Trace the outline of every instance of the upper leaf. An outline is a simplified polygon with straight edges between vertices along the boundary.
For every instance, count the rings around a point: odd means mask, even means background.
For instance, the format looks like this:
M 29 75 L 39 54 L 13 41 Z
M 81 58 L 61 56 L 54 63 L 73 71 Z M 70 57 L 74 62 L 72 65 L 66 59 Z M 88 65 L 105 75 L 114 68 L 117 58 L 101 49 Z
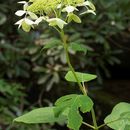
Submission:
M 79 82 L 87 82 L 92 80 L 96 78 L 97 78 L 97 76 L 92 74 L 88 74 L 79 72 L 75 72 Z M 77 80 L 76 80 L 74 75 L 73 75 L 72 71 L 68 71 L 65 77 L 66 80 L 72 82 L 77 82 Z
M 113 109 L 111 114 L 106 117 L 104 121 L 109 127 L 115 130 L 130 130 L 127 128 L 130 128 L 130 104 L 124 102 L 120 102 L 122 103 L 117 104 Z

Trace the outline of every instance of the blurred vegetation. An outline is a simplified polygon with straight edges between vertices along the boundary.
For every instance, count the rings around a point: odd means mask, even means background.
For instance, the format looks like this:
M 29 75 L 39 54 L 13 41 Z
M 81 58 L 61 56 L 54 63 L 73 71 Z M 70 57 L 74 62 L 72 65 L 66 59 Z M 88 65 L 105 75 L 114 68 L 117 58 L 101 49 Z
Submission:
M 35 30 L 29 33 L 26 33 L 20 30 L 17 30 L 17 27 L 13 25 L 17 21 L 15 15 L 14 17 L 14 12 L 19 8 L 16 0 L 2 0 L 0 4 L 0 71 L 0 129 L 5 130 L 11 130 L 11 126 L 12 121 L 16 116 L 20 115 L 30 109 L 41 106 L 51 105 L 51 102 L 61 95 L 64 95 L 64 93 L 71 93 L 72 90 L 76 90 L 72 87 L 68 87 L 64 80 L 64 75 L 67 68 L 64 52 L 62 46 L 55 46 L 51 49 L 47 50 L 50 44 L 58 45 L 61 41 L 59 40 L 59 36 L 55 37 L 55 32 L 50 28 L 49 30 L 46 24 L 41 24 L 41 26 Z M 116 0 L 112 1 L 100 0 L 102 1 L 95 1 L 97 9 L 97 16 L 82 16 L 83 25 L 72 24 L 65 30 L 68 35 L 70 44 L 75 44 L 79 43 L 83 45 L 88 50 L 86 55 L 79 52 L 74 52 L 71 48 L 70 50 L 71 56 L 73 60 L 72 62 L 76 69 L 84 72 L 88 71 L 92 73 L 96 73 L 98 75 L 98 79 L 94 86 L 100 86 L 103 82 L 103 77 L 110 77 L 108 66 L 116 64 L 120 64 L 120 60 L 118 57 L 120 53 L 123 53 L 123 49 L 129 49 L 121 45 L 122 41 L 130 38 L 129 34 L 130 32 L 130 7 L 129 9 L 130 2 L 129 0 L 121 1 Z M 23 128 L 13 127 L 12 129 L 21 130 L 27 129 L 34 130 L 40 129 L 40 128 L 48 130 L 52 130 L 51 125 L 45 126 L 38 126 L 31 128 L 32 127 L 23 126 Z M 49 45 L 44 48 L 42 47 L 47 44 Z M 52 97 L 50 97 L 49 92 L 51 92 Z

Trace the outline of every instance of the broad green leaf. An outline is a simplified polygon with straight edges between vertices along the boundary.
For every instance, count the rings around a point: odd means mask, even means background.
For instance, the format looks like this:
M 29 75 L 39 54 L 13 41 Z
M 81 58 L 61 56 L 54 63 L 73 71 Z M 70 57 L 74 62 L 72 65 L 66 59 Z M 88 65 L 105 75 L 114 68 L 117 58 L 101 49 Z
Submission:
M 59 116 L 66 108 L 71 106 L 72 103 L 75 98 L 76 96 L 77 98 L 77 94 L 71 94 L 69 95 L 63 96 L 61 97 L 55 102 L 56 108 L 54 108 L 55 116 Z
M 70 46 L 71 49 L 77 52 L 77 51 L 81 51 L 85 53 L 86 55 L 87 51 L 87 47 L 85 45 L 77 43 L 71 43 Z
M 66 114 L 68 122 L 67 124 L 69 128 L 73 129 L 74 130 L 79 130 L 80 127 L 82 123 L 82 119 L 83 120 L 81 115 L 80 114 L 79 110 L 84 113 L 87 112 L 88 112 L 92 109 L 93 105 L 93 104 L 92 100 L 87 96 L 85 95 L 69 94 L 71 95 L 67 95 L 62 97 L 57 100 L 55 104 L 56 106 L 54 110 L 55 114 L 59 116 L 62 113 L 67 110 Z
M 82 117 L 79 112 L 79 107 L 81 111 L 84 112 L 88 112 L 92 109 L 93 105 L 93 102 L 92 101 L 88 96 L 84 95 L 77 95 L 73 101 L 70 108 L 68 115 L 68 124 L 67 124 L 69 128 L 73 129 L 74 130 L 79 130 L 80 127 L 82 123 L 83 118 Z
M 29 124 L 44 123 L 49 123 L 58 122 L 62 120 L 65 120 L 65 117 L 62 115 L 60 115 L 57 119 L 54 115 L 54 110 L 53 112 L 54 107 L 46 107 L 44 108 L 40 108 L 33 110 L 30 112 L 26 114 L 15 119 L 14 118 L 14 122 L 17 122 Z
M 88 112 L 92 109 L 93 103 L 91 99 L 87 96 L 82 95 L 81 97 L 80 95 L 80 110 L 84 113 Z
M 88 74 L 79 72 L 75 72 L 79 82 L 87 82 L 92 80 L 96 78 L 97 78 L 97 76 L 92 74 Z M 65 77 L 66 80 L 72 82 L 77 82 L 77 80 L 75 78 L 74 73 L 73 75 L 72 71 L 68 71 Z
M 111 114 L 106 117 L 104 121 L 109 127 L 115 130 L 129 130 L 130 128 L 130 104 L 128 103 L 122 102 L 118 104 L 117 104 L 113 109 Z
M 82 125 L 82 121 L 83 119 L 79 112 L 78 107 L 79 109 L 78 98 L 76 98 L 74 102 L 72 104 L 70 108 L 70 110 L 68 114 L 68 121 L 67 126 L 71 129 L 75 130 L 79 130 L 80 126 Z
M 69 102 L 67 101 L 71 100 L 77 96 L 77 94 L 69 94 L 71 95 L 66 95 L 59 98 L 55 103 L 56 106 L 61 105 L 64 103 Z

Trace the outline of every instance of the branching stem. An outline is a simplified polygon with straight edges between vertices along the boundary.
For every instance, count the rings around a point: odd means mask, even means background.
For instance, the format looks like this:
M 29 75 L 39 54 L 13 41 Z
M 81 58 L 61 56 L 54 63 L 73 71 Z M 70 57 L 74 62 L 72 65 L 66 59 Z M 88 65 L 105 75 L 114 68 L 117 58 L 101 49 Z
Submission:
M 81 123 L 89 127 L 90 128 L 94 129 L 95 130 L 95 127 L 85 122 L 83 122 Z

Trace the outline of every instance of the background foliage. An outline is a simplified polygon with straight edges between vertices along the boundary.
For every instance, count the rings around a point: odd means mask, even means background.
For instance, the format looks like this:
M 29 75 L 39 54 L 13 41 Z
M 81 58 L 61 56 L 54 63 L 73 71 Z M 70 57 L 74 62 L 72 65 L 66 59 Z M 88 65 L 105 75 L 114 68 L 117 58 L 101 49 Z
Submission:
M 49 46 L 50 43 L 55 45 L 61 42 L 59 39 L 58 34 L 55 38 L 55 33 L 53 29 L 48 29 L 47 25 L 40 25 L 40 27 L 30 33 L 26 33 L 22 31 L 17 29 L 14 25 L 16 18 L 13 13 L 19 8 L 15 0 L 6 1 L 2 0 L 0 4 L 0 71 L 0 117 L 2 117 L 0 120 L 0 129 L 5 130 L 13 128 L 21 130 L 26 129 L 35 130 L 40 128 L 45 129 L 53 129 L 52 125 L 42 126 L 38 126 L 31 128 L 32 127 L 23 126 L 23 128 L 17 128 L 17 126 L 10 126 L 13 118 L 23 113 L 32 108 L 41 106 L 52 105 L 51 102 L 56 100 L 56 98 L 65 93 L 69 93 L 76 90 L 74 88 L 67 87 L 70 85 L 65 84 L 64 78 L 65 71 L 67 68 L 64 51 L 62 47 L 58 46 L 59 47 L 54 46 L 52 49 L 46 50 Z M 91 83 L 90 86 L 102 86 L 103 81 L 103 77 L 111 77 L 108 69 L 111 65 L 120 64 L 120 60 L 119 55 L 125 50 L 129 50 L 128 47 L 123 45 L 122 43 L 128 42 L 130 38 L 129 34 L 130 30 L 130 8 L 129 10 L 130 0 L 120 1 L 115 0 L 113 1 L 100 0 L 102 1 L 95 2 L 97 9 L 97 16 L 82 16 L 83 25 L 74 24 L 69 26 L 66 30 L 71 44 L 75 44 L 79 43 L 85 46 L 88 50 L 87 55 L 84 56 L 84 54 L 79 52 L 74 51 L 70 49 L 71 56 L 73 60 L 72 62 L 76 69 L 77 70 L 88 71 L 92 73 L 96 73 L 98 76 L 98 81 L 95 83 Z M 42 49 L 45 44 L 49 45 Z M 65 87 L 60 87 L 64 85 Z M 96 89 L 96 87 L 92 89 Z

